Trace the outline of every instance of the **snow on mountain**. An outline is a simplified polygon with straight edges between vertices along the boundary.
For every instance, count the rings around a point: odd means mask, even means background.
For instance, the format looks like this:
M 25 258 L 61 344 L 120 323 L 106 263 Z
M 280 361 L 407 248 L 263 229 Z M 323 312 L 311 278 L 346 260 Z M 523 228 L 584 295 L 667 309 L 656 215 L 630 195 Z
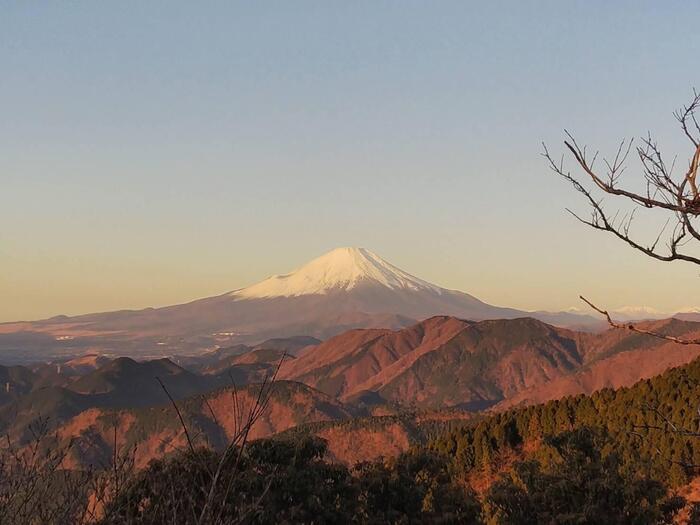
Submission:
M 623 306 L 618 308 L 609 310 L 610 315 L 614 320 L 621 321 L 633 321 L 659 319 L 667 318 L 673 315 L 671 312 L 664 312 L 650 306 Z M 576 314 L 586 314 L 603 319 L 603 316 L 595 312 L 591 308 L 571 307 L 565 311 Z
M 648 306 L 625 306 L 614 310 L 611 314 L 617 319 L 624 320 L 635 320 L 660 319 L 670 317 L 669 313 L 660 311 L 654 307 Z
M 364 248 L 345 247 L 335 249 L 313 260 L 289 274 L 273 276 L 252 286 L 231 292 L 231 296 L 242 299 L 285 297 L 293 297 L 306 295 L 327 294 L 334 291 L 349 291 L 364 284 L 380 285 L 392 290 L 429 291 L 442 293 L 443 289 L 407 273 L 386 261 L 374 253 Z
M 684 306 L 680 308 L 679 308 L 677 312 L 678 313 L 694 313 L 692 314 L 700 313 L 700 307 L 696 306 Z

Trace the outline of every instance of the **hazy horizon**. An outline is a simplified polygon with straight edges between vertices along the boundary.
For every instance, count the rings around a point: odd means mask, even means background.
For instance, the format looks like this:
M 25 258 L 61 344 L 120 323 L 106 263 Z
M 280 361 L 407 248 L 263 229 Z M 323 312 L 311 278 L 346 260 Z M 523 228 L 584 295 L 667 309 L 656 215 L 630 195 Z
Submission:
M 700 6 L 632 2 L 440 3 L 284 4 L 208 3 L 28 4 L 15 1 L 0 8 L 0 96 L 4 102 L 0 136 L 0 322 L 175 304 L 244 287 L 277 273 L 285 273 L 338 246 L 364 246 L 409 273 L 443 287 L 464 291 L 492 304 L 530 310 L 586 309 L 576 298 L 581 292 L 612 309 L 643 304 L 668 313 L 695 306 L 700 284 L 694 267 L 653 261 L 612 238 L 579 225 L 563 208 L 586 211 L 585 203 L 548 169 L 540 156 L 542 140 L 559 157 L 565 127 L 594 149 L 611 155 L 621 138 L 654 133 L 668 158 L 684 163 L 689 149 L 672 115 L 700 84 L 692 69 L 700 37 L 694 27 Z M 638 233 L 653 238 L 659 224 L 639 218 Z M 640 172 L 631 162 L 630 177 Z

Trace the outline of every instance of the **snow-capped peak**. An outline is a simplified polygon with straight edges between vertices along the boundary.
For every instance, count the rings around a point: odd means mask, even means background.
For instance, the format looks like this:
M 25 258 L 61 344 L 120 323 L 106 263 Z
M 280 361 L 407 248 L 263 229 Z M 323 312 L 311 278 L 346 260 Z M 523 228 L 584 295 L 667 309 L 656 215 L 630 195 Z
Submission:
M 291 273 L 284 275 L 276 275 L 254 285 L 232 292 L 231 295 L 240 298 L 264 298 L 297 296 L 315 294 L 326 294 L 332 291 L 350 290 L 361 284 L 374 284 L 397 290 L 429 290 L 440 293 L 442 289 L 399 269 L 367 249 L 348 247 L 335 249 L 313 260 Z

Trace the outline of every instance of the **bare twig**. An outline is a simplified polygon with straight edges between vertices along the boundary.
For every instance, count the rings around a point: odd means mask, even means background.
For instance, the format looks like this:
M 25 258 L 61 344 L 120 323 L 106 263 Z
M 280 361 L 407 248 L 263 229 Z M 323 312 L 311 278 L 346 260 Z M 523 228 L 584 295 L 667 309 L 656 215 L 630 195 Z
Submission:
M 244 426 L 236 431 L 227 447 L 222 454 L 213 477 L 208 495 L 199 517 L 198 523 L 205 523 L 209 513 L 213 506 L 216 491 L 223 468 L 229 456 L 234 449 L 239 450 L 236 459 L 229 476 L 229 480 L 224 494 L 223 501 L 227 499 L 239 467 L 240 461 L 251 429 L 267 409 L 271 397 L 272 389 L 286 354 L 285 352 L 281 357 L 279 362 L 271 377 L 266 376 L 260 386 L 255 402 L 248 413 L 248 417 Z M 237 406 L 238 397 L 234 382 L 234 419 L 239 414 Z M 261 502 L 271 484 L 272 478 L 258 500 L 256 506 Z M 221 505 L 216 521 L 218 522 L 223 511 L 223 505 Z
M 181 412 L 174 399 L 164 384 L 158 376 L 156 379 L 166 394 L 175 410 L 180 422 L 186 437 L 190 451 L 194 454 L 195 452 L 195 448 L 187 427 Z
M 611 317 L 608 311 L 600 308 L 595 305 L 583 296 L 579 298 L 593 309 L 604 316 L 611 327 L 619 329 L 624 329 L 638 333 L 669 341 L 683 345 L 689 345 L 700 344 L 700 339 L 686 339 L 668 335 L 653 331 L 640 328 L 632 323 L 623 323 L 615 322 Z

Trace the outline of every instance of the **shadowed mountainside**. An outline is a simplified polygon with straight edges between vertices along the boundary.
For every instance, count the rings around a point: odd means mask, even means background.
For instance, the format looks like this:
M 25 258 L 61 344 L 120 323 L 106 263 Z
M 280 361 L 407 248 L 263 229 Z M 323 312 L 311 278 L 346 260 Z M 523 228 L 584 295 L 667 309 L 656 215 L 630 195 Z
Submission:
M 72 467 L 107 463 L 114 452 L 116 431 L 116 446 L 118 451 L 135 450 L 136 466 L 145 466 L 150 460 L 187 447 L 187 439 L 173 407 L 167 403 L 155 407 L 116 410 L 92 407 L 65 421 L 57 430 L 58 447 L 63 446 L 72 440 L 80 445 L 72 448 L 65 465 Z M 189 398 L 178 403 L 190 435 L 196 444 L 208 445 L 216 449 L 223 449 L 241 425 L 242 420 L 255 403 L 260 388 L 260 384 L 251 384 L 235 389 L 227 387 Z M 352 417 L 353 413 L 337 401 L 303 384 L 280 380 L 272 385 L 269 403 L 266 410 L 250 429 L 249 439 L 268 437 L 303 423 L 340 420 Z

